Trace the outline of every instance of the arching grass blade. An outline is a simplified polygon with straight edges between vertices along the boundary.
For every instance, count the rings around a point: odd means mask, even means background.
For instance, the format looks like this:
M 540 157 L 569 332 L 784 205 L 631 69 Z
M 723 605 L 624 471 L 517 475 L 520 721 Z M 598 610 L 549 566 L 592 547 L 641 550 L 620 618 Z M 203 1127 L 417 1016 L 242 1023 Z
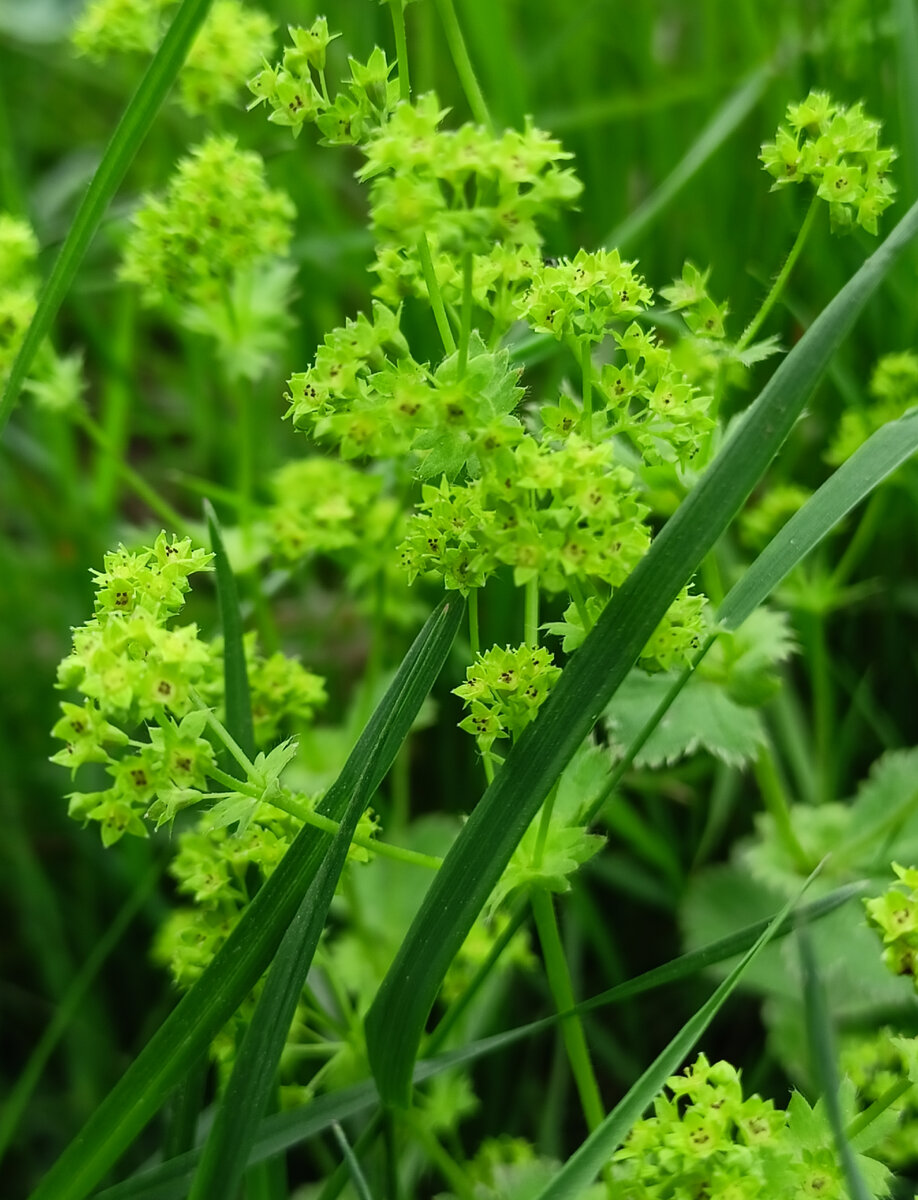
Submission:
M 181 68 L 195 36 L 210 8 L 211 0 L 184 0 L 118 124 L 79 208 L 51 272 L 40 294 L 36 310 L 10 372 L 0 403 L 0 437 L 9 418 L 39 347 L 47 335 L 93 237 L 101 221 Z

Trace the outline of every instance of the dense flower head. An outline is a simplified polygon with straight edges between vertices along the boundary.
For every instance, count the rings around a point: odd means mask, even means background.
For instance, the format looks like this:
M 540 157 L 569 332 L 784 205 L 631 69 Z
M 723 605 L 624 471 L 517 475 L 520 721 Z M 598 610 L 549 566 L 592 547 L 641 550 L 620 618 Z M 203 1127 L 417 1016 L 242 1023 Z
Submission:
M 882 896 L 866 899 L 864 903 L 869 922 L 881 936 L 884 946 L 883 961 L 893 974 L 911 977 L 918 990 L 918 868 L 901 866 L 893 862 L 892 867 L 898 878 L 898 884 L 891 886 Z
M 801 103 L 788 105 L 785 125 L 779 126 L 774 142 L 763 144 L 760 157 L 765 168 L 776 180 L 772 190 L 791 184 L 807 181 L 829 205 L 832 227 L 839 229 L 858 224 L 873 235 L 877 234 L 877 219 L 892 202 L 895 189 L 888 177 L 889 168 L 896 157 L 895 150 L 879 146 L 880 122 L 867 116 L 860 102 L 848 108 L 836 104 L 826 92 L 813 91 Z
M 460 724 L 460 728 L 472 733 L 485 749 L 489 749 L 495 740 L 516 737 L 534 719 L 560 673 L 560 668 L 554 665 L 552 653 L 543 647 L 534 648 L 525 644 L 515 648 L 497 646 L 478 656 L 466 673 L 466 682 L 452 691 L 464 700 L 469 713 Z
M 385 123 L 398 102 L 399 88 L 397 79 L 391 78 L 393 67 L 383 50 L 376 46 L 365 64 L 354 58 L 348 58 L 349 76 L 332 100 L 329 94 L 325 72 L 328 45 L 340 35 L 330 33 L 325 16 L 319 16 L 310 27 L 289 27 L 289 33 L 293 44 L 287 47 L 280 62 L 273 65 L 266 63 L 261 71 L 249 81 L 249 89 L 255 97 L 250 108 L 265 103 L 269 110 L 268 121 L 290 128 L 295 138 L 307 124 L 315 124 L 322 135 L 321 141 L 327 145 L 360 145 L 381 125 Z
M 739 1072 L 727 1062 L 710 1063 L 703 1054 L 683 1074 L 671 1077 L 666 1084 L 668 1091 L 654 1101 L 654 1115 L 634 1124 L 622 1148 L 612 1156 L 616 1195 L 623 1200 L 716 1197 L 720 1200 L 756 1200 L 760 1196 L 817 1197 L 845 1200 L 848 1195 L 844 1172 L 835 1150 L 832 1132 L 821 1102 L 812 1109 L 800 1094 L 794 1093 L 786 1112 L 756 1095 L 743 1098 Z M 875 1160 L 858 1154 L 858 1167 L 872 1197 L 887 1195 L 888 1172 Z
M 623 262 L 617 250 L 589 252 L 581 249 L 572 260 L 564 259 L 557 263 L 543 263 L 535 273 L 531 286 L 521 299 L 517 313 L 537 331 L 550 333 L 560 340 L 567 337 L 596 343 L 604 339 L 613 323 L 640 313 L 652 299 L 653 292 L 635 270 L 636 262 Z
M 149 196 L 133 218 L 134 228 L 126 248 L 122 277 L 141 286 L 145 301 L 154 305 L 168 300 L 205 305 L 221 299 L 237 274 L 285 253 L 290 241 L 294 207 L 286 193 L 268 187 L 262 159 L 254 152 L 240 150 L 232 137 L 211 136 L 179 162 L 163 196 Z
M 315 553 L 332 553 L 355 545 L 361 538 L 368 510 L 380 493 L 382 482 L 379 476 L 369 474 L 339 460 L 315 456 L 289 462 L 275 472 L 272 478 L 274 501 L 269 510 L 269 536 L 273 550 L 283 559 L 295 562 Z
M 524 433 L 510 445 L 505 445 L 482 457 L 480 477 L 454 484 L 443 478 L 438 486 L 426 485 L 402 549 L 402 561 L 411 578 L 428 569 L 442 576 L 446 587 L 465 591 L 478 586 L 503 563 L 512 567 L 518 586 L 538 577 L 540 586 L 551 592 L 564 591 L 570 577 L 591 577 L 618 587 L 649 546 L 649 534 L 642 521 L 647 512 L 634 491 L 632 472 L 616 464 L 611 442 L 595 445 L 574 434 L 560 445 L 539 441 Z
M 215 0 L 191 46 L 178 80 L 178 99 L 188 114 L 199 115 L 218 105 L 234 103 L 246 79 L 270 47 L 275 25 L 267 14 L 238 0 Z M 156 49 L 178 7 L 178 0 L 91 0 L 81 12 L 71 37 L 77 51 L 96 61 L 104 61 L 115 55 L 135 53 L 149 55 Z

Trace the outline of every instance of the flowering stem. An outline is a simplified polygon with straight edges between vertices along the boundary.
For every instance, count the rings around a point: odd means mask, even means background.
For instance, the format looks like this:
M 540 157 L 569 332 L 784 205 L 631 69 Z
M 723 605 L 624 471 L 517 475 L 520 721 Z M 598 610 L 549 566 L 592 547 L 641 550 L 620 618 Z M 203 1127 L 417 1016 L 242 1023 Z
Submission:
M 429 855 L 380 841 L 356 831 L 352 838 L 353 843 L 375 854 L 397 861 L 437 871 L 442 864 L 442 859 L 436 856 Z M 334 836 L 341 830 L 339 823 L 312 810 L 304 800 L 284 791 L 281 795 L 271 797 L 268 802 L 275 807 L 300 820 L 305 824 Z
M 530 899 L 550 989 L 558 1012 L 568 1012 L 575 1007 L 574 993 L 564 953 L 551 894 L 543 887 L 533 889 Z M 581 1019 L 577 1014 L 562 1020 L 561 1030 L 567 1054 L 588 1128 L 592 1132 L 600 1125 L 604 1117 L 604 1111 L 598 1086 L 592 1066 Z
M 592 441 L 592 369 L 591 344 L 588 339 L 584 339 L 581 349 L 582 389 L 582 394 L 585 438 Z
M 790 806 L 782 783 L 779 776 L 770 747 L 763 744 L 754 763 L 754 771 L 765 805 L 773 820 L 779 837 L 785 848 L 799 870 L 806 874 L 810 873 L 813 864 L 794 832 L 790 815 Z
M 585 598 L 579 582 L 576 577 L 572 575 L 568 580 L 568 587 L 569 593 L 575 605 L 583 625 L 585 633 L 589 633 L 593 624 L 589 616 Z
M 473 269 L 473 260 L 471 251 L 466 250 L 463 255 L 462 265 L 463 275 L 463 286 L 457 373 L 459 380 L 464 376 L 466 368 L 471 328 Z
M 125 459 L 119 456 L 108 437 L 91 416 L 81 410 L 77 410 L 75 418 L 80 427 L 99 448 L 111 457 L 115 471 L 134 492 L 163 522 L 169 529 L 185 536 L 192 536 L 187 522 L 175 509 L 159 496 L 143 477 L 130 466 Z
M 524 641 L 533 648 L 537 648 L 539 644 L 538 632 L 539 622 L 539 589 L 538 576 L 535 576 L 525 584 L 524 617 Z
M 399 95 L 401 101 L 409 101 L 411 88 L 408 62 L 406 33 L 404 15 L 403 0 L 390 0 L 390 9 L 394 32 L 398 69 Z
M 760 308 L 751 321 L 737 343 L 736 350 L 740 352 L 746 349 L 753 339 L 783 291 L 788 279 L 814 224 L 820 200 L 814 195 L 796 239 L 780 272 Z
M 542 861 L 550 825 L 551 818 L 558 790 L 558 784 L 556 782 L 543 804 L 537 838 L 532 859 L 532 867 L 539 867 Z
M 850 1141 L 858 1136 L 884 1112 L 913 1087 L 911 1079 L 907 1078 L 895 1082 L 867 1108 L 860 1113 L 848 1126 L 845 1131 L 846 1138 Z
M 444 30 L 446 41 L 470 109 L 475 120 L 490 132 L 493 127 L 488 108 L 473 68 L 455 10 L 453 0 L 436 0 L 436 5 Z
M 473 658 L 477 658 L 480 653 L 479 619 L 478 600 L 478 589 L 472 589 L 469 594 L 468 599 L 469 633 L 470 642 Z
M 419 258 L 422 268 L 433 313 L 444 348 L 447 354 L 453 354 L 456 350 L 456 345 L 445 310 L 442 297 L 432 261 L 429 245 L 426 234 L 422 234 L 418 242 L 417 249 Z
M 253 764 L 226 728 L 195 690 L 191 689 L 191 698 L 198 708 L 204 712 L 207 723 L 225 747 L 243 770 L 248 781 L 255 775 L 255 769 Z M 235 780 L 234 785 L 238 786 L 239 781 Z

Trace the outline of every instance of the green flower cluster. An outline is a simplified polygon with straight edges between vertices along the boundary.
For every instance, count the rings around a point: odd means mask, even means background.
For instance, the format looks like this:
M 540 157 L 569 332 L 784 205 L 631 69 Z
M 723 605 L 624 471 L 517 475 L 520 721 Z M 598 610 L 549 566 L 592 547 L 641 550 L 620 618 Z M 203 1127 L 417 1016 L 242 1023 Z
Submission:
M 256 98 L 249 108 L 266 103 L 270 111 L 267 120 L 291 129 L 293 136 L 298 136 L 304 125 L 315 123 L 322 136 L 322 143 L 328 145 L 361 145 L 375 128 L 386 122 L 398 101 L 398 82 L 389 78 L 393 68 L 380 48 L 376 47 L 365 64 L 349 57 L 350 78 L 332 102 L 329 96 L 325 72 L 328 45 L 340 35 L 329 33 L 326 18 L 320 15 L 310 27 L 289 27 L 293 45 L 285 49 L 281 62 L 273 66 L 267 64 L 249 83 L 249 89 Z
M 481 461 L 482 475 L 459 484 L 443 479 L 439 486 L 426 485 L 402 549 L 402 561 L 411 578 L 430 569 L 441 576 L 446 587 L 465 591 L 482 585 L 501 563 L 512 565 L 517 586 L 537 577 L 541 587 L 550 592 L 565 591 L 571 578 L 593 578 L 617 587 L 635 566 L 649 545 L 649 533 L 643 522 L 646 510 L 637 497 L 631 472 L 616 463 L 612 442 L 594 444 L 574 434 L 563 444 L 551 444 L 521 432 L 515 445 L 503 445 Z
M 774 142 L 763 144 L 760 158 L 765 168 L 775 179 L 772 190 L 806 180 L 829 205 L 831 225 L 835 229 L 847 228 L 856 223 L 876 236 L 878 218 L 892 202 L 895 189 L 887 173 L 897 154 L 893 149 L 878 146 L 881 123 L 866 115 L 860 102 L 846 109 L 835 103 L 827 93 L 813 91 L 800 104 L 789 104 L 786 114 L 787 125 L 779 126 Z
M 489 750 L 496 739 L 516 738 L 535 717 L 561 671 L 554 663 L 552 653 L 543 647 L 533 648 L 525 644 L 514 649 L 496 646 L 478 657 L 466 672 L 466 683 L 452 690 L 464 701 L 469 713 L 460 724 L 460 728 L 474 735 L 483 749 Z
M 908 1079 L 915 1059 L 914 1039 L 896 1035 L 888 1026 L 876 1031 L 849 1034 L 842 1038 L 839 1050 L 841 1072 L 855 1085 L 859 1107 L 863 1110 Z M 914 1166 L 918 1160 L 918 1098 L 913 1087 L 891 1104 L 889 1111 L 896 1116 L 896 1123 L 888 1122 L 885 1127 L 885 1136 L 874 1147 L 875 1155 L 894 1169 L 906 1169 Z
M 660 293 L 667 302 L 670 310 L 680 313 L 689 331 L 698 338 L 720 340 L 726 337 L 725 321 L 730 307 L 726 302 L 716 304 L 707 292 L 707 284 L 711 269 L 702 272 L 690 262 L 686 261 L 680 278 L 668 287 L 660 289 Z
M 10 369 L 35 310 L 37 283 L 35 269 L 38 252 L 38 244 L 29 224 L 9 214 L 0 212 L 0 382 Z
M 427 286 L 415 247 L 420 237 L 428 240 L 440 290 L 447 302 L 458 303 L 462 294 L 462 259 L 469 258 L 473 297 L 480 306 L 498 315 L 501 331 L 513 320 L 512 298 L 541 262 L 540 249 L 544 241 L 538 224 L 578 198 L 583 186 L 564 164 L 570 157 L 558 141 L 527 122 L 524 130 L 507 130 L 499 135 L 468 123 L 453 131 L 440 128 L 446 112 L 431 92 L 412 105 L 399 104 L 388 121 L 375 132 L 363 149 L 367 160 L 358 177 L 370 181 L 371 220 L 378 247 L 374 268 L 380 280 L 378 294 L 393 304 L 404 294 L 427 295 Z
M 192 44 L 179 77 L 178 97 L 183 108 L 191 115 L 199 115 L 221 104 L 233 104 L 245 79 L 256 67 L 271 45 L 275 25 L 266 14 L 237 0 L 215 0 Z M 78 52 L 100 63 L 118 54 L 153 54 L 178 8 L 178 0 L 91 0 L 81 12 L 72 34 L 73 45 Z
M 310 554 L 326 554 L 353 547 L 365 537 L 371 508 L 378 499 L 382 485 L 381 479 L 338 460 L 316 456 L 301 460 L 290 461 L 273 474 L 271 482 L 274 500 L 268 512 L 269 539 L 273 550 L 281 559 L 297 563 Z
M 564 259 L 556 264 L 542 264 L 534 273 L 531 286 L 520 300 L 517 313 L 537 331 L 551 333 L 559 340 L 570 338 L 577 342 L 603 342 L 613 322 L 636 315 L 646 308 L 653 294 L 640 275 L 635 273 L 636 262 L 623 262 L 617 250 L 589 252 L 581 249 L 572 260 Z
M 646 330 L 633 321 L 624 331 L 612 334 L 623 356 L 603 365 L 596 380 L 597 390 L 606 402 L 605 416 L 606 436 L 624 435 L 636 447 L 648 464 L 675 461 L 684 466 L 696 455 L 715 424 L 710 414 L 711 396 L 699 392 L 677 365 L 669 348 L 660 343 L 653 330 Z
M 292 376 L 288 384 L 289 415 L 298 428 L 309 430 L 316 440 L 336 446 L 345 459 L 360 457 L 403 459 L 412 450 L 419 458 L 419 473 L 424 477 L 444 471 L 454 475 L 478 450 L 495 448 L 491 434 L 509 430 L 521 437 L 520 423 L 509 416 L 523 395 L 517 384 L 519 369 L 510 367 L 508 351 L 489 352 L 477 334 L 472 335 L 466 360 L 460 369 L 458 352 L 450 355 L 433 370 L 411 358 L 398 327 L 398 315 L 374 301 L 372 324 L 364 316 L 327 336 L 309 371 Z
M 911 977 L 918 991 L 918 876 L 918 868 L 911 867 L 905 868 L 894 862 L 892 867 L 900 882 L 908 891 L 904 891 L 897 885 L 893 885 L 880 897 L 865 899 L 864 903 L 869 922 L 882 937 L 884 946 L 883 961 L 893 974 Z
M 821 1103 L 812 1109 L 799 1093 L 794 1093 L 786 1112 L 755 1095 L 744 1099 L 739 1072 L 727 1062 L 710 1063 L 702 1054 L 687 1071 L 666 1081 L 670 1093 L 654 1100 L 654 1115 L 634 1125 L 623 1147 L 612 1156 L 617 1195 L 623 1200 L 670 1200 L 708 1196 L 723 1200 L 756 1200 L 760 1197 L 819 1197 L 823 1200 L 847 1200 L 848 1192 L 844 1172 L 836 1154 L 832 1132 Z M 859 1154 L 856 1161 L 873 1197 L 887 1195 L 888 1171 L 874 1159 Z
M 234 138 L 211 136 L 178 164 L 164 197 L 148 196 L 143 207 L 133 216 L 134 229 L 127 244 L 121 277 L 140 286 L 145 302 L 154 305 L 172 301 L 180 304 L 221 305 L 236 276 L 287 252 L 295 210 L 287 194 L 268 187 L 262 159 L 255 153 L 238 149 Z
M 272 764 L 285 765 L 290 756 L 286 743 L 274 750 L 246 783 L 238 781 L 240 791 L 208 793 L 208 777 L 234 782 L 217 770 L 213 747 L 203 735 L 208 714 L 196 705 L 193 691 L 219 711 L 223 697 L 222 642 L 204 642 L 194 624 L 172 625 L 172 620 L 183 607 L 191 573 L 208 569 L 213 555 L 160 532 L 152 548 L 133 553 L 122 547 L 106 555 L 102 571 L 94 572 L 96 592 L 93 618 L 73 631 L 73 650 L 58 667 L 59 686 L 80 692 L 83 703 L 62 702 L 62 714 L 51 733 L 66 743 L 51 759 L 74 772 L 86 763 L 101 764 L 112 782 L 100 791 L 71 793 L 69 813 L 77 819 L 98 821 L 106 846 L 128 833 L 146 837 L 145 817 L 159 825 L 173 821 L 179 812 L 206 799 L 220 799 L 231 821 L 248 820 L 257 796 L 267 792 Z M 280 653 L 262 658 L 251 635 L 246 644 L 256 743 L 266 745 L 278 734 L 282 720 L 308 721 L 325 698 L 323 681 Z
M 875 432 L 888 422 L 898 419 L 918 403 L 918 355 L 910 351 L 886 355 L 877 362 L 869 382 L 869 392 L 873 402 L 869 407 L 845 410 L 825 457 L 829 465 L 838 466 L 848 458 Z
M 142 817 L 157 798 L 187 792 L 197 798 L 213 754 L 209 743 L 202 738 L 205 716 L 192 710 L 190 692 L 214 671 L 213 655 L 193 624 L 170 628 L 168 622 L 183 606 L 190 574 L 208 568 L 212 555 L 191 547 L 190 539 L 178 541 L 161 533 L 152 548 L 135 554 L 122 548 L 105 556 L 103 570 L 95 573 L 95 615 L 73 633 L 73 651 L 59 664 L 59 687 L 78 690 L 85 698 L 82 706 L 65 702 L 51 734 L 67 743 L 51 760 L 75 770 L 85 763 L 102 763 L 112 782 L 105 790 L 70 795 L 70 816 L 100 822 L 103 843 L 110 845 L 126 832 L 146 837 Z M 145 721 L 157 722 L 148 742 L 137 742 L 128 735 Z M 125 751 L 117 758 L 111 753 L 115 747 Z

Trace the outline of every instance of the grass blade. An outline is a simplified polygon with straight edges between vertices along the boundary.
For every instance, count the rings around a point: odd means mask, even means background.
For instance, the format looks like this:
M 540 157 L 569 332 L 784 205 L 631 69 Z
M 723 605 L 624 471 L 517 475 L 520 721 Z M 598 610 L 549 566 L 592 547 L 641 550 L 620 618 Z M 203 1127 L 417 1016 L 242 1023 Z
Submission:
M 83 258 L 102 219 L 182 66 L 192 43 L 210 7 L 211 0 L 184 0 L 118 124 L 77 212 L 50 275 L 41 292 L 36 310 L 10 372 L 0 403 L 0 437 L 3 432 L 39 347 L 48 333 Z
M 570 1012 L 558 1012 L 415 1064 L 414 1082 L 421 1082 L 456 1066 L 471 1063 L 525 1039 L 557 1026 L 561 1020 L 574 1014 L 581 1015 L 655 989 L 686 980 L 709 967 L 748 951 L 774 921 L 770 917 L 653 969 L 577 1004 Z M 249 1165 L 260 1162 L 330 1128 L 336 1122 L 367 1111 L 379 1100 L 372 1080 L 318 1099 L 300 1110 L 273 1115 L 261 1121 L 249 1158 Z M 181 1157 L 139 1173 L 127 1181 L 98 1193 L 97 1200 L 184 1200 L 201 1150 L 197 1149 Z M 823 917 L 864 892 L 866 883 L 848 884 L 793 912 L 776 924 L 771 937 L 776 940 Z
M 645 232 L 742 122 L 760 100 L 772 75 L 772 66 L 766 65 L 757 69 L 734 90 L 703 129 L 695 141 L 659 187 L 605 237 L 604 245 L 621 249 L 626 243 L 632 243 Z
M 77 1010 L 109 956 L 113 952 L 151 891 L 159 875 L 159 869 L 155 868 L 138 883 L 117 914 L 111 924 L 93 948 L 56 1008 L 52 1018 L 6 1097 L 0 1121 L 0 1161 L 4 1156 L 48 1060 L 72 1021 Z
M 740 962 L 709 999 L 681 1029 L 600 1125 L 586 1140 L 535 1200 L 574 1200 L 592 1183 L 634 1124 L 691 1051 L 713 1018 L 738 984 L 743 974 L 772 938 L 776 929 L 787 917 L 799 896 L 790 900 L 772 921 Z
M 845 1131 L 839 1097 L 839 1080 L 836 1065 L 836 1055 L 829 1011 L 822 982 L 810 939 L 805 930 L 797 932 L 803 976 L 806 1022 L 815 1073 L 824 1102 L 838 1153 L 845 1174 L 850 1200 L 873 1200 L 873 1192 L 867 1186 L 859 1169 L 854 1152 Z
M 870 296 L 918 229 L 918 205 L 914 205 L 872 256 L 832 300 L 784 360 L 694 490 L 654 540 L 645 558 L 612 598 L 582 647 L 570 660 L 535 722 L 524 731 L 462 830 L 438 872 L 365 1020 L 368 1052 L 381 1095 L 387 1102 L 405 1104 L 409 1100 L 412 1067 L 427 1019 L 446 972 L 540 805 L 640 654 L 666 610 L 732 520 L 780 448 L 831 359 Z
M 212 548 L 215 558 L 216 580 L 220 616 L 224 642 L 223 648 L 226 722 L 227 729 L 248 757 L 253 758 L 255 751 L 255 745 L 250 692 L 243 642 L 243 629 L 235 578 L 226 553 L 218 519 L 211 503 L 205 500 L 204 509 Z
M 217 1195 L 235 1196 L 244 1173 L 259 1120 L 267 1109 L 276 1080 L 279 1062 L 348 852 L 357 824 L 371 799 L 380 778 L 379 759 L 385 744 L 380 741 L 371 746 L 350 793 L 341 823 L 282 940 L 234 1064 L 229 1083 L 196 1170 L 188 1200 L 204 1200 Z
M 912 409 L 907 414 L 876 431 L 847 461 L 842 464 L 781 529 L 748 569 L 742 579 L 731 589 L 718 612 L 719 621 L 731 629 L 737 628 L 768 596 L 774 589 L 839 522 L 876 487 L 918 450 L 918 409 Z
M 339 1145 L 351 1176 L 352 1181 L 359 1200 L 374 1200 L 366 1180 L 356 1156 L 339 1123 L 335 1122 L 332 1127 L 334 1135 Z
M 267 883 L 255 895 L 227 942 L 195 985 L 186 994 L 32 1194 L 32 1200 L 82 1200 L 130 1144 L 246 996 L 270 962 L 329 846 L 329 836 L 304 826 Z M 338 777 L 319 806 L 322 814 L 339 821 L 369 761 L 373 759 L 372 788 L 379 786 L 441 667 L 462 619 L 464 604 L 453 594 L 438 606 L 416 639 Z

